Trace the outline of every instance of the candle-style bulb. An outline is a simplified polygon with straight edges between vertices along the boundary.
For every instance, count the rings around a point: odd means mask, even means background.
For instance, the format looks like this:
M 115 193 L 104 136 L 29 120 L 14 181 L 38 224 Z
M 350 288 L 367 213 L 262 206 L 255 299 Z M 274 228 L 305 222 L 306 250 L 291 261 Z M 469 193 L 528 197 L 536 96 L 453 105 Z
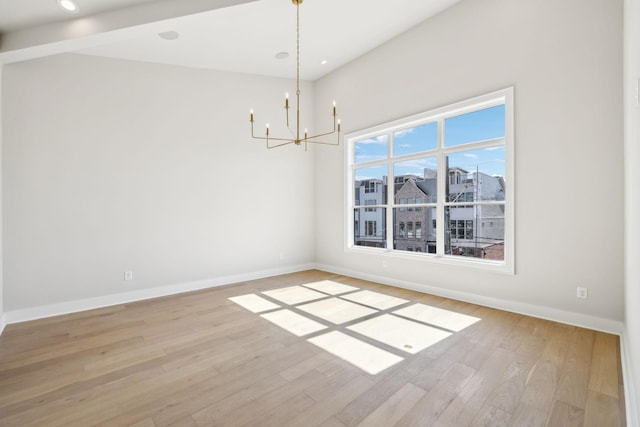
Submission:
M 334 99 L 333 104 L 333 116 L 335 117 L 337 113 L 336 110 L 336 103 Z
M 269 136 L 269 125 L 267 122 L 266 127 L 266 136 Z
M 338 124 L 337 129 L 339 133 L 341 130 L 341 121 L 342 120 L 338 119 Z
M 250 122 L 254 122 L 254 114 L 253 109 L 250 109 Z
M 285 94 L 285 108 L 289 108 L 289 95 L 287 91 Z
M 305 127 L 304 133 L 305 141 L 308 137 L 308 132 L 306 128 Z

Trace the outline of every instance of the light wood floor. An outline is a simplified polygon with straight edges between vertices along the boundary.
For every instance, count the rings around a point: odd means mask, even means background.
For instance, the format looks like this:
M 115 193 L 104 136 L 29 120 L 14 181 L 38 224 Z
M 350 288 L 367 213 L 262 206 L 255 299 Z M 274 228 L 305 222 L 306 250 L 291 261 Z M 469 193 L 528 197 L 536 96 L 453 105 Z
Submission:
M 625 424 L 618 337 L 603 333 L 317 271 L 308 271 L 213 289 L 6 326 L 0 341 L 0 426 L 8 426 L 258 426 L 546 426 L 621 426 Z M 331 280 L 481 318 L 479 322 L 373 376 L 270 323 L 226 298 L 325 279 Z

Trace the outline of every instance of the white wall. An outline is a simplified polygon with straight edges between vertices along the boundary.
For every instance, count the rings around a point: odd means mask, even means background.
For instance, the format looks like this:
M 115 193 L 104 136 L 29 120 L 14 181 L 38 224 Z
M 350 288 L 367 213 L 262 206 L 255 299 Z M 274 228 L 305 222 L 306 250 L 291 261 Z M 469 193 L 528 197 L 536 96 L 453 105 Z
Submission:
M 3 70 L 4 66 L 0 62 L 0 334 L 1 334 L 5 326 L 4 306 L 3 297 L 4 292 L 3 267 L 3 208 L 2 185 L 3 169 L 2 165 L 3 129 L 2 109 L 3 104 L 2 100 L 3 84 Z
M 633 406 L 628 404 L 628 426 L 640 426 L 640 405 L 638 405 L 640 381 L 640 265 L 640 194 L 640 107 L 635 97 L 640 77 L 640 0 L 625 0 L 625 42 L 624 53 L 625 57 L 624 78 L 625 126 L 625 167 L 626 205 L 625 232 L 626 240 L 625 332 L 623 336 L 625 352 L 622 356 L 626 363 L 625 389 L 629 402 L 636 402 Z
M 261 134 L 267 121 L 275 132 L 279 123 L 284 121 L 281 103 L 285 91 L 293 92 L 295 81 L 198 70 L 77 55 L 64 55 L 5 65 L 3 90 L 4 112 L 5 294 L 4 307 L 6 312 L 157 287 L 247 274 L 291 269 L 313 262 L 313 154 L 295 146 L 271 151 L 249 137 L 249 107 L 254 107 Z M 309 84 L 305 89 L 309 113 L 312 109 L 313 91 Z M 123 271 L 133 270 L 134 281 L 123 281 Z
M 344 152 L 324 150 L 316 152 L 316 260 L 325 268 L 460 297 L 604 329 L 621 329 L 623 314 L 623 151 L 621 82 L 622 66 L 622 0 L 519 0 L 473 0 L 460 3 L 317 82 L 316 87 L 316 124 L 326 119 L 319 113 L 331 96 L 338 100 L 346 133 L 510 86 L 515 86 L 516 172 L 516 276 L 388 258 L 388 267 L 382 267 L 382 257 L 344 252 Z M 576 286 L 589 288 L 589 300 L 576 300 Z

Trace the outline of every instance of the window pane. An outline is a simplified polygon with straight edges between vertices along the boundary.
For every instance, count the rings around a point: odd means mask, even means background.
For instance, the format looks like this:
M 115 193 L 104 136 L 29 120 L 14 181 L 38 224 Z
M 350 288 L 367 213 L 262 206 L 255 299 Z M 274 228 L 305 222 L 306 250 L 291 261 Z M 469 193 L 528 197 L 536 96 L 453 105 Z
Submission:
M 365 208 L 356 208 L 354 211 L 354 245 L 359 246 L 386 248 L 386 208 L 375 209 L 374 212 L 370 212 Z
M 427 253 L 435 253 L 436 249 L 436 232 L 435 228 L 436 214 L 436 207 L 425 208 L 420 211 L 403 211 L 399 208 L 394 209 L 394 250 L 408 251 L 411 247 L 416 251 Z
M 388 135 L 385 134 L 361 140 L 354 143 L 354 160 L 355 164 L 367 162 L 384 159 L 388 158 Z
M 445 224 L 448 228 L 445 232 L 445 254 L 450 255 L 471 257 L 495 260 L 504 260 L 504 205 L 471 205 L 467 206 L 450 206 L 445 208 Z
M 400 200 L 407 200 L 407 203 L 435 203 L 437 198 L 437 157 L 426 157 L 419 159 L 394 163 L 394 187 L 395 203 L 405 203 Z
M 393 148 L 395 156 L 417 153 L 418 152 L 432 150 L 437 148 L 437 123 L 434 122 L 394 132 L 394 141 Z
M 445 120 L 445 146 L 455 146 L 472 142 L 475 142 L 505 137 L 505 105 L 499 105 L 497 106 L 449 118 Z
M 356 169 L 354 173 L 354 206 L 364 205 L 366 201 L 374 201 L 373 205 L 380 205 L 386 203 L 386 185 L 385 185 L 387 170 L 386 166 L 375 166 L 377 167 L 361 168 Z
M 447 202 L 467 202 L 505 199 L 505 183 L 504 179 L 505 169 L 505 151 L 504 146 L 475 150 L 471 150 L 453 154 L 447 156 L 448 166 L 448 193 Z

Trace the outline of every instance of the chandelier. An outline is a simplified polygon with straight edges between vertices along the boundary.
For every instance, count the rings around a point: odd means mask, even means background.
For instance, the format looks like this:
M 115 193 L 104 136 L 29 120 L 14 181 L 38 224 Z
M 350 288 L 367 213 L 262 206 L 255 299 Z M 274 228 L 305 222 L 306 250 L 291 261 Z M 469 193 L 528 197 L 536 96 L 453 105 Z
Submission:
M 333 130 L 327 132 L 309 136 L 306 128 L 301 135 L 300 128 L 300 26 L 299 7 L 303 0 L 292 0 L 292 3 L 296 5 L 296 103 L 296 118 L 295 131 L 290 127 L 289 116 L 289 101 L 288 92 L 285 96 L 286 126 L 290 133 L 290 137 L 274 137 L 270 135 L 269 124 L 266 125 L 265 136 L 256 136 L 254 133 L 254 117 L 253 108 L 250 112 L 251 134 L 252 138 L 266 141 L 266 148 L 271 149 L 291 144 L 300 145 L 303 141 L 305 144 L 305 151 L 308 143 L 330 145 L 339 145 L 341 126 L 340 119 L 337 118 L 337 113 L 335 101 L 334 100 L 332 109 L 333 123 Z M 316 139 L 334 134 L 338 134 L 335 142 L 324 142 Z

